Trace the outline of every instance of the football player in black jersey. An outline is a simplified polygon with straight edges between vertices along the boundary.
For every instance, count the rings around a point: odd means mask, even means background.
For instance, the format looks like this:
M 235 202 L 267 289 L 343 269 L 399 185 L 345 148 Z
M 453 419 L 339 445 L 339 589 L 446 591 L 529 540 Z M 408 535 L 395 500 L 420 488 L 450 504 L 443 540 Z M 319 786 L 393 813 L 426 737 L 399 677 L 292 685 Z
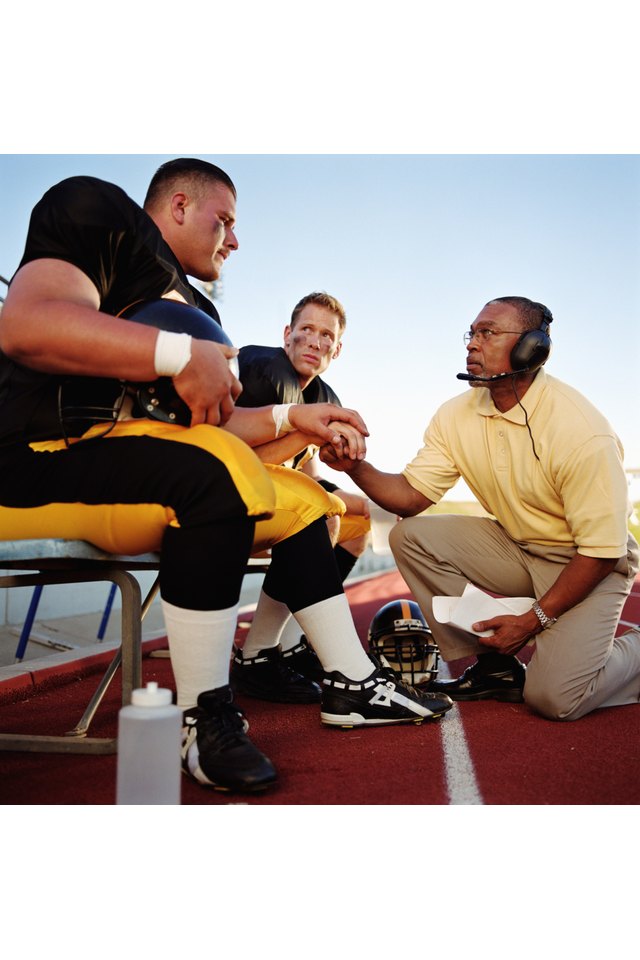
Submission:
M 214 309 L 187 279 L 216 280 L 227 257 L 239 246 L 235 235 L 236 191 L 227 174 L 203 160 L 187 159 L 165 163 L 152 179 L 143 210 L 117 186 L 89 177 L 74 177 L 52 187 L 32 211 L 24 256 L 11 284 L 0 318 L 0 521 L 5 539 L 52 537 L 86 540 L 117 554 L 161 551 L 160 589 L 179 704 L 184 710 L 183 770 L 201 783 L 224 789 L 266 789 L 277 778 L 272 762 L 247 738 L 247 726 L 229 688 L 229 660 L 236 629 L 239 593 L 248 557 L 270 546 L 273 560 L 264 587 L 272 598 L 293 611 L 326 669 L 320 718 L 330 724 L 419 722 L 449 708 L 448 698 L 426 698 L 401 687 L 370 660 L 358 639 L 335 564 L 324 518 L 337 508 L 319 485 L 295 471 L 263 465 L 251 448 L 279 438 L 285 459 L 312 443 L 332 443 L 362 458 L 367 429 L 358 413 L 331 404 L 274 406 L 244 411 L 235 405 L 242 387 L 228 364 L 236 349 L 184 333 L 159 329 L 118 316 L 136 301 L 168 297 L 218 318 Z M 167 377 L 192 414 L 189 426 L 136 416 L 126 401 L 91 425 L 61 400 L 70 381 L 75 395 L 86 385 L 151 382 Z

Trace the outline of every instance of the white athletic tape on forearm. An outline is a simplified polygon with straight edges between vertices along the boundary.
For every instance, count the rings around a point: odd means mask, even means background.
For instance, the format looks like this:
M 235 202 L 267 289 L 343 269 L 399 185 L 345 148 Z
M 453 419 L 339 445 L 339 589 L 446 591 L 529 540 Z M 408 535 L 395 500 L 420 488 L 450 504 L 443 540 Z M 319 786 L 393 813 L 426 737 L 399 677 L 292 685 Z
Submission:
M 185 333 L 176 333 L 163 330 L 159 330 L 155 347 L 154 365 L 157 376 L 176 377 L 183 371 L 191 358 L 191 336 Z
M 286 433 L 293 431 L 295 429 L 290 423 L 288 417 L 289 410 L 294 404 L 284 404 L 280 405 L 275 405 L 272 409 L 272 414 L 276 429 L 275 434 L 275 438 L 277 438 L 281 432 Z

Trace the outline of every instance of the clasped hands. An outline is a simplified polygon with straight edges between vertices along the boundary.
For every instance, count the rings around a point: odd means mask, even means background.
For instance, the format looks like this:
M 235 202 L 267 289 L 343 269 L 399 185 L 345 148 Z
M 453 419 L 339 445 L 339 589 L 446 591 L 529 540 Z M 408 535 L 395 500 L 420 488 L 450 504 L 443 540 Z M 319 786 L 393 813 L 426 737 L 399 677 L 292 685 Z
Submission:
M 345 449 L 344 443 L 329 442 L 321 444 L 318 456 L 320 460 L 334 470 L 349 473 L 363 460 L 366 454 L 366 449 L 364 449 L 364 441 L 362 455 L 356 456 L 351 456 L 349 451 Z M 343 425 L 340 423 L 339 428 L 342 432 Z
M 328 448 L 336 459 L 356 462 L 364 459 L 366 452 L 366 438 L 369 432 L 362 418 L 356 411 L 326 403 L 294 405 L 289 410 L 289 420 L 292 426 L 309 437 L 310 442 L 316 444 L 322 449 Z

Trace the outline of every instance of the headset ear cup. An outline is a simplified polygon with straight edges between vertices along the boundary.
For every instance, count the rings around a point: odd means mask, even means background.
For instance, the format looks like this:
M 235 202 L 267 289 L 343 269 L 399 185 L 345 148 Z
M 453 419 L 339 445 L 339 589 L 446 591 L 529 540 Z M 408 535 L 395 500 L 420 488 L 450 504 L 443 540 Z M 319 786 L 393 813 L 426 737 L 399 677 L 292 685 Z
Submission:
M 536 370 L 546 362 L 551 352 L 551 341 L 548 333 L 541 329 L 526 331 L 519 339 L 512 350 L 510 357 L 511 370 Z

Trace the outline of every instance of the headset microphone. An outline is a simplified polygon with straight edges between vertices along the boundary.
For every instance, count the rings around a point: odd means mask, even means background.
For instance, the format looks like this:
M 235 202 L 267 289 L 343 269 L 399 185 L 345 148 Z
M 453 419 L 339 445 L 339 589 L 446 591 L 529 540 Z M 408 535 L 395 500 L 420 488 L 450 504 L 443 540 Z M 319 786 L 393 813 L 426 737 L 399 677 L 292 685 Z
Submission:
M 512 372 L 485 377 L 462 373 L 456 375 L 456 379 L 473 382 L 490 383 L 528 372 L 534 372 L 544 364 L 550 355 L 551 347 L 551 341 L 549 333 L 549 326 L 553 319 L 552 315 L 548 308 L 541 304 L 533 304 L 542 311 L 542 318 L 539 328 L 526 330 L 521 335 L 511 351 L 510 358 L 510 365 L 514 368 Z M 490 302 L 500 302 L 500 299 Z
M 484 377 L 468 374 L 460 373 L 456 375 L 456 379 L 473 382 L 493 382 L 507 378 L 516 376 L 527 371 L 527 368 L 523 369 L 495 375 L 488 377 Z

